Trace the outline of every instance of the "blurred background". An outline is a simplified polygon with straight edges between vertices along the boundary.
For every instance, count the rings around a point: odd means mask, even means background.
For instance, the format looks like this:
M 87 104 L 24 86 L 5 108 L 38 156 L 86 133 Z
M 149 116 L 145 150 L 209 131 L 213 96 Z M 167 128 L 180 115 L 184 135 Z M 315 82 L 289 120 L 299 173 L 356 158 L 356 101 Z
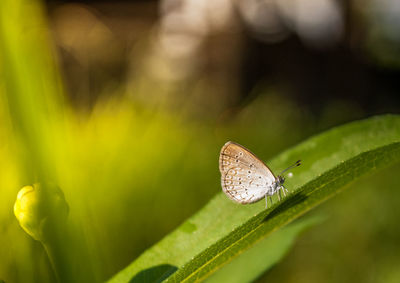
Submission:
M 18 190 L 41 179 L 43 172 L 60 186 L 70 207 L 69 224 L 75 235 L 64 244 L 72 248 L 84 247 L 84 269 L 93 275 L 95 283 L 105 281 L 198 210 L 220 190 L 218 159 L 220 147 L 228 140 L 239 142 L 265 160 L 310 136 L 336 125 L 378 114 L 400 113 L 400 2 L 395 0 L 235 0 L 49 1 L 4 0 L 0 7 L 0 277 L 7 282 L 54 282 L 55 278 L 43 247 L 23 232 L 13 214 L 13 207 Z M 400 276 L 399 179 L 394 177 L 398 166 L 358 181 L 351 188 L 312 212 L 328 214 L 328 221 L 303 235 L 284 261 L 262 276 L 258 282 L 399 282 Z

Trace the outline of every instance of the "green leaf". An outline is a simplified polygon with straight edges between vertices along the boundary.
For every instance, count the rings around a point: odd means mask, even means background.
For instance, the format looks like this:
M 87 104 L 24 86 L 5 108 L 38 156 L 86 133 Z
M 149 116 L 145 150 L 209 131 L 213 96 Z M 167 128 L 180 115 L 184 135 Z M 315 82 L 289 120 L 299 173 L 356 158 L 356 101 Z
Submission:
M 299 234 L 312 226 L 321 222 L 324 218 L 315 216 L 310 218 L 300 219 L 293 223 L 274 233 L 270 236 L 263 239 L 237 257 L 225 266 L 206 279 L 206 283 L 211 283 L 228 282 L 233 283 L 252 282 L 258 277 L 274 265 L 278 263 L 286 254 L 290 250 Z
M 311 138 L 279 155 L 268 163 L 269 167 L 278 172 L 297 159 L 303 159 L 302 166 L 297 168 L 293 177 L 287 180 L 287 187 L 292 193 L 285 199 L 266 210 L 265 202 L 244 206 L 232 202 L 222 193 L 217 194 L 206 206 L 158 243 L 144 253 L 127 267 L 110 279 L 108 283 L 129 282 L 176 282 L 180 281 L 191 282 L 204 279 L 262 239 L 271 234 L 337 193 L 355 179 L 400 160 L 400 116 L 385 115 L 351 123 L 333 129 Z

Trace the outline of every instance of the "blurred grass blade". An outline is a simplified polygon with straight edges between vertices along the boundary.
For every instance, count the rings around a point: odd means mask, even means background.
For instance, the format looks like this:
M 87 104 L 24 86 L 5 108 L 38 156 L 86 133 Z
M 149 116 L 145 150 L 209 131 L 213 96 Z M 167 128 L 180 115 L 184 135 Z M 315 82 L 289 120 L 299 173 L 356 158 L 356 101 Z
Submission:
M 165 279 L 166 282 L 190 282 L 204 279 L 253 245 L 258 241 L 292 221 L 340 191 L 343 187 L 361 176 L 389 165 L 400 160 L 400 116 L 386 115 L 346 124 L 313 137 L 281 154 L 267 164 L 276 171 L 301 158 L 304 163 L 294 172 L 295 176 L 287 181 L 287 188 L 294 193 L 266 211 L 264 202 L 246 206 L 239 205 L 231 202 L 221 193 L 212 199 L 205 207 L 158 243 L 144 253 L 132 263 L 109 280 L 109 283 L 128 282 L 143 282 L 143 278 L 153 278 L 152 282 L 158 282 Z
M 53 164 L 49 150 L 54 144 L 55 124 L 62 113 L 61 102 L 62 88 L 53 50 L 50 48 L 49 33 L 44 17 L 44 11 L 40 1 L 24 0 L 2 0 L 0 6 L 0 77 L 4 77 L 5 102 L 7 101 L 13 124 L 26 150 L 24 158 L 25 171 L 30 177 L 35 176 L 39 179 L 52 178 Z M 57 123 L 58 128 L 61 123 Z
M 274 233 L 270 236 L 262 240 L 249 249 L 243 252 L 240 256 L 236 258 L 206 279 L 206 283 L 211 283 L 228 282 L 233 283 L 252 282 L 269 269 L 279 262 L 287 253 L 292 247 L 297 237 L 304 231 L 322 221 L 323 217 L 315 217 L 301 219 Z

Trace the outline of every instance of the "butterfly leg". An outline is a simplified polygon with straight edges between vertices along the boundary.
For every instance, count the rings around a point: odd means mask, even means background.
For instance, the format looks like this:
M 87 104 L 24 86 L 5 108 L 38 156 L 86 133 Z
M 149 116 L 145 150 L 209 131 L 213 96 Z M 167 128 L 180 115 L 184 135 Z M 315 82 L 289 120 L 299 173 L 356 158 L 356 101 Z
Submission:
M 268 197 L 269 196 L 265 195 L 266 205 L 266 210 L 268 207 Z
M 269 197 L 271 204 L 272 205 L 273 205 L 273 201 L 271 196 L 269 196 Z
M 282 190 L 285 197 L 286 197 L 286 193 L 289 193 L 289 191 L 282 185 L 280 189 L 281 190 Z

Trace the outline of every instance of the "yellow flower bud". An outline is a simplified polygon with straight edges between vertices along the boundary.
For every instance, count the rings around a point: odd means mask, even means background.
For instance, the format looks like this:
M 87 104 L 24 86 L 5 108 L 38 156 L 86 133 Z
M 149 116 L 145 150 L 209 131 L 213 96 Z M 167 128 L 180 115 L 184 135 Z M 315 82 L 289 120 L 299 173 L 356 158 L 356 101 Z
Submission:
M 52 185 L 48 185 L 44 186 L 38 183 L 33 185 L 25 186 L 19 191 L 14 206 L 14 213 L 21 227 L 31 236 L 36 240 L 45 242 L 51 231 L 60 227 L 66 219 L 69 209 L 67 202 L 65 200 L 63 192 L 56 186 Z

